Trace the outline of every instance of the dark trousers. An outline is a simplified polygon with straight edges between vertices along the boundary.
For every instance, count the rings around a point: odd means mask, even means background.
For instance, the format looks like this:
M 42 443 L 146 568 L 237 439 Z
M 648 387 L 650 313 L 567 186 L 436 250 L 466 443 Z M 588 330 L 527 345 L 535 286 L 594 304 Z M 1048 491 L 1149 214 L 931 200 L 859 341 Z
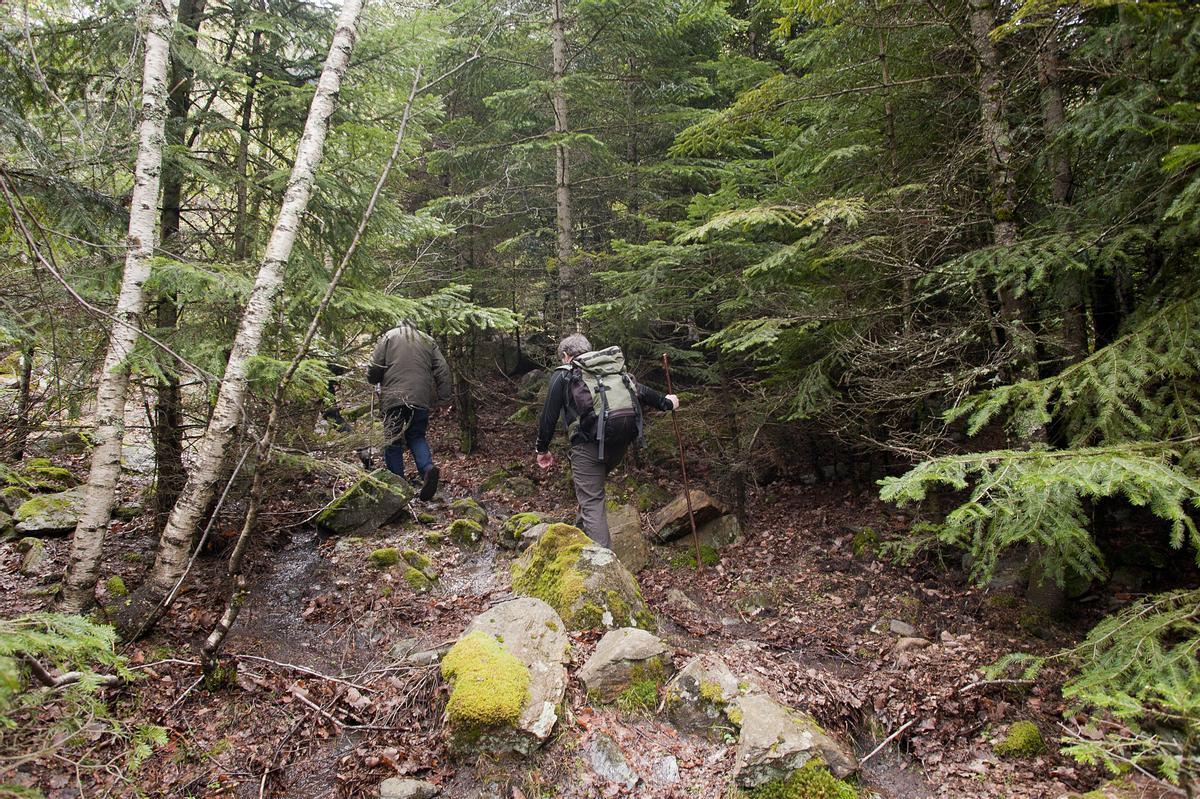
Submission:
M 600 460 L 598 443 L 573 444 L 569 451 L 573 483 L 579 508 L 578 524 L 587 536 L 605 548 L 611 548 L 611 538 L 607 521 L 605 487 L 607 474 L 621 462 L 628 446 L 616 446 L 606 442 L 605 458 Z
M 411 451 L 418 474 L 423 477 L 433 464 L 431 452 L 425 437 L 429 421 L 429 409 L 406 406 L 397 406 L 385 410 L 383 418 L 384 433 L 389 443 L 384 449 L 384 460 L 389 471 L 400 476 L 404 476 L 404 462 L 403 455 L 406 447 Z

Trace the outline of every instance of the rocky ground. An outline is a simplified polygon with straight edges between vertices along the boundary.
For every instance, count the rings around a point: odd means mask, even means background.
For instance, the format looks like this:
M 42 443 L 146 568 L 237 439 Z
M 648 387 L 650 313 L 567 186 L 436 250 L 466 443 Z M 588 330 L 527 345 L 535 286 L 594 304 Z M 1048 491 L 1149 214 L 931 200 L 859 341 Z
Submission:
M 516 598 L 512 576 L 529 574 L 531 556 L 504 546 L 504 522 L 518 513 L 536 513 L 546 520 L 570 520 L 575 506 L 561 466 L 541 473 L 532 459 L 532 425 L 505 401 L 481 408 L 481 449 L 469 457 L 455 456 L 452 423 L 438 419 L 431 438 L 446 467 L 439 499 L 409 504 L 410 518 L 368 532 L 315 530 L 316 512 L 355 481 L 350 471 L 289 476 L 274 493 L 252 555 L 256 589 L 226 647 L 223 679 L 201 680 L 194 650 L 220 612 L 224 551 L 237 528 L 236 507 L 219 524 L 184 593 L 152 637 L 123 649 L 142 679 L 110 694 L 112 714 L 130 724 L 159 723 L 169 730 L 168 740 L 134 769 L 113 760 L 127 746 L 97 726 L 64 749 L 10 762 L 0 780 L 41 789 L 51 799 L 85 796 L 379 796 L 385 779 L 427 781 L 447 797 L 725 797 L 758 722 L 789 707 L 808 715 L 859 767 L 852 779 L 863 797 L 1059 797 L 1096 789 L 1106 777 L 1055 752 L 1064 719 L 1055 673 L 1039 684 L 986 680 L 981 669 L 1009 651 L 1049 652 L 1080 637 L 1092 618 L 1063 627 L 1031 623 L 1018 598 L 969 587 L 957 564 L 928 560 L 901 566 L 881 557 L 878 544 L 907 531 L 910 517 L 878 502 L 870 486 L 774 484 L 751 490 L 745 524 L 710 529 L 715 545 L 698 570 L 688 540 L 621 553 L 636 572 L 649 616 L 618 602 L 600 610 L 657 630 L 656 658 L 683 669 L 701 654 L 707 671 L 690 684 L 697 696 L 722 683 L 714 668 L 733 675 L 704 730 L 675 711 L 689 684 L 655 679 L 650 690 L 607 687 L 587 665 L 602 641 L 585 608 L 559 613 L 563 653 L 562 700 L 526 755 L 496 755 L 458 740 L 439 661 L 470 626 L 493 632 L 506 622 L 492 618 Z M 44 607 L 65 562 L 65 539 L 45 538 L 36 564 L 15 543 L 0 544 L 0 611 L 7 617 Z M 106 559 L 104 594 L 111 596 L 136 583 L 154 553 L 149 518 L 133 513 L 115 526 Z M 644 531 L 655 525 L 654 513 L 681 490 L 676 475 L 667 466 L 626 469 L 612 492 L 632 506 L 616 514 Z M 1047 746 L 1001 755 L 1014 724 L 1034 723 Z M 63 708 L 52 708 L 8 736 L 6 750 L 50 726 Z M 58 454 L 53 463 L 79 472 L 82 457 Z M 1131 779 L 1123 796 L 1159 795 Z M 721 486 L 699 466 L 700 485 L 718 495 Z M 473 497 L 487 519 L 459 501 Z M 480 528 L 454 520 L 475 515 Z

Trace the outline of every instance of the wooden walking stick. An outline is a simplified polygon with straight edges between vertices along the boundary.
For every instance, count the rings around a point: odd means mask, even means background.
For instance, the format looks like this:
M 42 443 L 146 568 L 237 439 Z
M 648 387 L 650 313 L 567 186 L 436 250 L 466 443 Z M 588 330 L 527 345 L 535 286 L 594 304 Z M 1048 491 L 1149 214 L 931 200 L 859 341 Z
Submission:
M 695 547 L 697 571 L 702 571 L 702 556 L 690 495 L 690 491 L 683 443 L 674 406 L 671 411 L 672 422 L 679 449 L 679 455 L 685 498 L 692 535 Z M 674 394 L 672 384 L 667 353 L 663 353 L 662 358 L 668 394 Z

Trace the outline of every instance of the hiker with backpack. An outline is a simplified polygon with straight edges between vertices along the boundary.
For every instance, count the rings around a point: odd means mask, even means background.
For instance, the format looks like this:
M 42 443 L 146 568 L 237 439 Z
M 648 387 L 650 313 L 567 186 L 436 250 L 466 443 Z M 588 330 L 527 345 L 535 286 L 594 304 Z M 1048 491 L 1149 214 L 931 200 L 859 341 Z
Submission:
M 452 387 L 449 367 L 435 340 L 408 322 L 402 322 L 382 335 L 375 348 L 367 372 L 367 382 L 379 386 L 385 437 L 388 442 L 383 453 L 387 470 L 404 477 L 404 451 L 406 447 L 410 450 L 421 481 L 420 500 L 429 500 L 435 495 L 439 481 L 439 468 L 434 462 L 426 437 L 431 408 L 450 402 Z
M 547 398 L 540 416 L 536 449 L 537 466 L 547 470 L 556 462 L 548 447 L 561 415 L 570 441 L 569 457 L 579 512 L 579 525 L 592 540 L 606 548 L 611 546 L 605 503 L 605 483 L 607 474 L 621 462 L 629 445 L 642 439 L 642 404 L 668 412 L 679 407 L 678 397 L 673 394 L 664 395 L 639 383 L 625 370 L 624 357 L 618 346 L 593 352 L 586 336 L 577 333 L 568 336 L 560 343 L 557 351 L 561 362 L 551 376 Z

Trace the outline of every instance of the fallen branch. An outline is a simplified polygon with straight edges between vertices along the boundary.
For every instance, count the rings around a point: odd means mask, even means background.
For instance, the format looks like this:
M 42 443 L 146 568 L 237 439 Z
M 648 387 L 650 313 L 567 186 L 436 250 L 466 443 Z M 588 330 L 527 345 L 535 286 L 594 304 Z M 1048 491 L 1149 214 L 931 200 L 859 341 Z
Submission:
M 874 749 L 859 761 L 860 766 L 864 764 L 884 748 L 888 744 L 896 738 L 915 722 L 918 719 L 914 718 L 907 722 L 891 734 Z
M 21 653 L 21 659 L 26 664 L 35 680 L 44 687 L 52 690 L 56 690 L 79 682 L 90 674 L 79 671 L 71 671 L 56 676 L 51 673 L 35 658 L 25 653 Z M 122 678 L 116 675 L 95 675 L 98 683 L 101 687 L 115 687 L 125 682 Z

